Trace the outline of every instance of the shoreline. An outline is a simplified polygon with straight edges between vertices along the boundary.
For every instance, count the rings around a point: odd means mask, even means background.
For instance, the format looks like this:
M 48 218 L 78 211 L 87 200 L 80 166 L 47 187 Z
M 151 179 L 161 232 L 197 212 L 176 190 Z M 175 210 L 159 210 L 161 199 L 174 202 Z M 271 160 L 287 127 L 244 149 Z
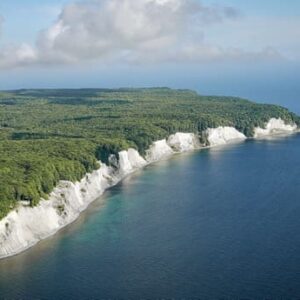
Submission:
M 89 205 L 103 195 L 105 191 L 119 183 L 131 174 L 153 163 L 168 159 L 175 155 L 204 149 L 208 149 L 243 142 L 247 140 L 260 140 L 299 133 L 300 131 L 297 127 L 291 130 L 291 125 L 287 125 L 281 120 L 285 127 L 280 127 L 272 128 L 268 134 L 251 138 L 248 138 L 234 128 L 230 127 L 223 127 L 207 130 L 209 146 L 201 146 L 198 136 L 192 133 L 177 133 L 164 140 L 154 142 L 151 147 L 147 150 L 145 158 L 141 156 L 136 150 L 130 149 L 119 152 L 119 158 L 116 168 L 106 165 L 100 162 L 100 168 L 86 175 L 81 181 L 74 183 L 66 181 L 61 181 L 50 194 L 49 200 L 41 199 L 41 202 L 35 207 L 20 206 L 11 212 L 4 218 L 0 222 L 0 259 L 3 259 L 15 256 L 31 248 L 41 241 L 54 235 L 60 230 L 76 221 L 82 212 L 87 209 Z M 267 128 L 271 121 L 276 119 L 271 119 L 265 128 Z M 261 128 L 257 131 L 264 132 Z

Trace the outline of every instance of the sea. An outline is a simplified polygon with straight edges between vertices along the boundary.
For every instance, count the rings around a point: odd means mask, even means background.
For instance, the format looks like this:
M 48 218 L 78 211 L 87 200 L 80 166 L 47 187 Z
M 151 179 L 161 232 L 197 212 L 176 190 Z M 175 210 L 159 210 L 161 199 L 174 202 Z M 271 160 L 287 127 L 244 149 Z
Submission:
M 168 160 L 154 164 L 129 176 L 97 200 L 82 214 L 78 220 L 55 235 L 20 255 L 0 261 L 0 299 L 218 299 L 300 299 L 300 134 L 285 137 L 278 137 L 265 140 L 249 140 L 245 142 L 175 156 Z

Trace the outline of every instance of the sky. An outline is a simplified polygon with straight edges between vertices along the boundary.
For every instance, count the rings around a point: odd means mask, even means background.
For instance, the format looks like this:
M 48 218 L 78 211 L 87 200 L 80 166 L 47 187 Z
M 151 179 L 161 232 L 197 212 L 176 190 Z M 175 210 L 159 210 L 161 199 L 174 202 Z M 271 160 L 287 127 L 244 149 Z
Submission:
M 257 101 L 281 104 L 300 114 L 300 0 L 251 0 L 85 0 L 81 1 L 69 0 L 0 0 L 0 89 L 37 88 L 126 87 L 168 86 L 175 88 L 192 88 L 203 94 L 230 95 L 249 98 Z

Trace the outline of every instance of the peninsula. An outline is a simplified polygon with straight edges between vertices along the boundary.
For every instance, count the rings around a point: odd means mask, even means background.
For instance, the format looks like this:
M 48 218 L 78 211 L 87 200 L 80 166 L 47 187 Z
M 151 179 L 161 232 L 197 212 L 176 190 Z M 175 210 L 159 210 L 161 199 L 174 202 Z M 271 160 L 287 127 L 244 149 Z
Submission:
M 230 97 L 202 96 L 191 90 L 174 90 L 167 88 L 153 88 L 149 89 L 123 89 L 29 90 L 7 91 L 0 92 L 0 258 L 14 255 L 30 247 L 75 220 L 84 209 L 107 189 L 135 170 L 178 153 L 240 141 L 250 138 L 262 138 L 275 134 L 288 134 L 296 132 L 300 124 L 300 118 L 283 107 L 273 105 L 259 104 L 243 99 Z

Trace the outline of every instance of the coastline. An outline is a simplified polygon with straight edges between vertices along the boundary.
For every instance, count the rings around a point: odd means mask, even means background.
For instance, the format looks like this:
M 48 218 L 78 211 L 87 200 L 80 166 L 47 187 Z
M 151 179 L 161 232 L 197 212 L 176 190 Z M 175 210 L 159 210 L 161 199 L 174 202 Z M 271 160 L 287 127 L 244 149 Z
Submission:
M 192 133 L 177 133 L 166 139 L 154 142 L 147 152 L 144 159 L 135 149 L 130 149 L 119 152 L 119 160 L 112 156 L 110 160 L 115 162 L 115 167 L 108 166 L 100 162 L 101 165 L 99 169 L 85 176 L 81 181 L 74 183 L 62 180 L 50 195 L 49 200 L 41 200 L 40 204 L 33 208 L 22 205 L 8 214 L 5 218 L 0 221 L 0 259 L 16 255 L 32 247 L 40 241 L 53 235 L 61 229 L 75 221 L 79 216 L 89 205 L 103 194 L 108 189 L 114 186 L 130 174 L 148 165 L 161 160 L 167 159 L 175 154 L 230 144 L 245 141 L 247 137 L 232 127 L 220 127 L 206 130 L 209 146 L 201 144 L 197 135 Z M 285 135 L 299 132 L 296 125 L 288 125 L 279 119 L 271 119 L 266 125 L 265 129 L 257 128 L 253 139 L 263 139 L 278 135 Z

